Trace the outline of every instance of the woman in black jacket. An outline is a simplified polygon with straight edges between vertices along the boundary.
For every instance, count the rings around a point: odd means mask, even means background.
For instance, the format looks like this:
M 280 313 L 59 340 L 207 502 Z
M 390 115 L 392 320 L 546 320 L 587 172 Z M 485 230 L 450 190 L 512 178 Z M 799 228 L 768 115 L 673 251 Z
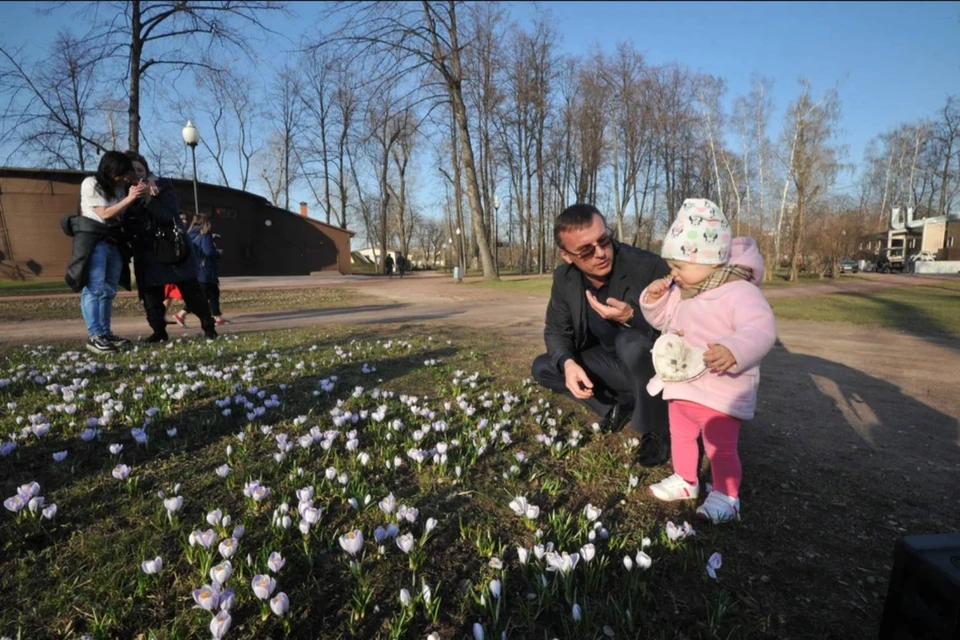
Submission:
M 131 159 L 135 171 L 142 184 L 147 185 L 149 192 L 137 205 L 131 208 L 125 221 L 124 230 L 134 250 L 134 267 L 139 297 L 143 302 L 148 322 L 153 332 L 146 342 L 162 342 L 168 340 L 165 317 L 164 296 L 165 285 L 176 284 L 185 301 L 200 319 L 206 337 L 211 340 L 217 337 L 214 320 L 197 280 L 197 260 L 180 219 L 179 201 L 173 187 L 168 181 L 151 174 L 146 160 L 137 152 L 127 151 L 126 155 Z M 160 260 L 157 250 L 157 242 L 165 241 L 157 235 L 164 230 L 174 232 L 178 229 L 184 240 L 185 253 L 179 264 L 169 264 L 170 259 Z

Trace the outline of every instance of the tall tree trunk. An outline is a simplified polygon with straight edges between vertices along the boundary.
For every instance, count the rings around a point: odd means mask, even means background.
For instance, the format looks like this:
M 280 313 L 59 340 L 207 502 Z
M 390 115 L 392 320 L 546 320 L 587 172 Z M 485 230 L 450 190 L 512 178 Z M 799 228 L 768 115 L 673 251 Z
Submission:
M 132 35 L 129 64 L 130 83 L 129 88 L 129 103 L 128 112 L 129 116 L 128 149 L 139 152 L 140 90 L 141 72 L 140 68 L 143 46 L 141 30 L 141 15 L 140 0 L 131 0 Z

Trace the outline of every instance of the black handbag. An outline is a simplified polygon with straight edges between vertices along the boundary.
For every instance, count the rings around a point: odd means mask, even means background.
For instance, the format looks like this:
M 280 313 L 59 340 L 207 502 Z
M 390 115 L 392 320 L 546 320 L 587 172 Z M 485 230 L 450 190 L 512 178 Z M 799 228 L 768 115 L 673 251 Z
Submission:
M 187 236 L 176 222 L 162 223 L 156 222 L 154 236 L 154 248 L 157 261 L 164 265 L 179 265 L 186 261 L 189 255 Z

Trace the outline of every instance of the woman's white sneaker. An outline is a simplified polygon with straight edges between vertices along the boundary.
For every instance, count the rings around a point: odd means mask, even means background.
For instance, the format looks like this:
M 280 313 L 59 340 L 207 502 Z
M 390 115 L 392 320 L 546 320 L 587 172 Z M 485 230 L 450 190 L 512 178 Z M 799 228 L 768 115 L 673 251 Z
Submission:
M 655 497 L 663 501 L 673 501 L 693 499 L 698 498 L 699 488 L 699 484 L 690 484 L 676 473 L 648 487 L 649 492 Z
M 703 518 L 708 519 L 714 524 L 719 524 L 733 520 L 740 521 L 740 502 L 738 498 L 731 497 L 721 492 L 715 490 L 710 492 L 702 505 L 697 508 L 697 515 Z

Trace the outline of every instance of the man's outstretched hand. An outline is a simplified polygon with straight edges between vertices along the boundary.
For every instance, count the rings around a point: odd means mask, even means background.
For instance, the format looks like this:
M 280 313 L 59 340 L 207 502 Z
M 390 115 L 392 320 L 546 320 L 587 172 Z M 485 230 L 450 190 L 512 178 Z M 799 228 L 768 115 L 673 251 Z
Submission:
M 608 298 L 606 304 L 599 302 L 591 291 L 586 291 L 587 300 L 590 305 L 603 319 L 618 322 L 622 324 L 626 324 L 633 318 L 634 310 L 630 305 L 620 300 L 613 298 Z
M 571 358 L 564 363 L 564 370 L 566 387 L 576 399 L 587 399 L 593 396 L 593 384 L 582 367 Z

